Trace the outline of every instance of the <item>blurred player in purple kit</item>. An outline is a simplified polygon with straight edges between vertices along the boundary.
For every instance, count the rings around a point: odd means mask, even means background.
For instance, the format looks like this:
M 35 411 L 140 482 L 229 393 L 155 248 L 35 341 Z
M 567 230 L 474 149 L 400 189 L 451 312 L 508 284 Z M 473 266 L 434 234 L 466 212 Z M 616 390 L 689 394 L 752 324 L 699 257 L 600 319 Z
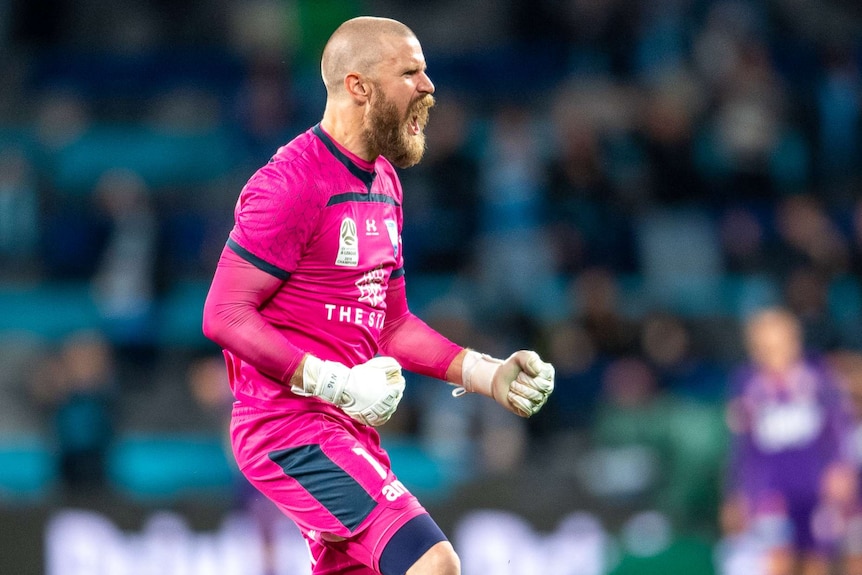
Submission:
M 801 327 L 797 318 L 783 308 L 761 310 L 745 323 L 746 344 L 751 363 L 737 372 L 728 409 L 728 420 L 734 438 L 724 519 L 759 539 L 768 548 L 766 560 L 770 574 L 827 575 L 840 550 L 847 521 L 856 506 L 856 473 L 850 456 L 849 443 L 852 424 L 847 398 L 825 363 L 805 354 Z
M 236 204 L 235 224 L 217 266 L 204 309 L 203 332 L 223 348 L 235 402 L 230 423 L 233 452 L 245 477 L 299 525 L 310 547 L 314 574 L 457 574 L 461 570 L 456 552 L 419 502 L 394 475 L 375 426 L 383 425 L 394 413 L 405 388 L 402 368 L 455 384 L 454 394 L 473 392 L 487 395 L 515 414 L 526 418 L 539 410 L 553 390 L 554 370 L 533 351 L 522 350 L 501 361 L 451 342 L 410 312 L 406 298 L 402 246 L 402 188 L 393 166 L 406 168 L 419 162 L 424 151 L 424 130 L 434 90 L 420 45 L 412 30 L 395 20 L 363 17 L 346 21 L 333 34 L 323 50 L 321 72 L 328 95 L 322 121 L 281 148 L 245 185 Z

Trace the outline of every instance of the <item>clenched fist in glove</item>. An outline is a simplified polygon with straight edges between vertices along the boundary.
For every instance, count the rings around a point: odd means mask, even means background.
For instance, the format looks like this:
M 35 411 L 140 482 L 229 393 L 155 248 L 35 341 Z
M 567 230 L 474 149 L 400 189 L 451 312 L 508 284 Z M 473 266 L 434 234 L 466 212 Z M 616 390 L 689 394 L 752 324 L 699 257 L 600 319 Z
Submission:
M 468 349 L 463 361 L 462 368 L 463 391 L 479 393 L 494 399 L 508 410 L 522 417 L 529 417 L 536 413 L 546 402 L 554 387 L 554 369 L 552 365 L 542 361 L 537 352 L 522 350 L 516 352 L 504 361 Z M 452 393 L 456 395 L 464 392 L 457 389 Z
M 311 355 L 306 355 L 303 370 L 302 386 L 296 385 L 291 386 L 292 391 L 298 395 L 318 397 L 337 406 L 354 419 L 366 425 L 379 426 L 387 422 L 395 412 L 405 390 L 405 380 L 401 372 L 401 365 L 392 357 L 376 357 L 365 363 L 349 368 L 341 363 L 321 360 Z

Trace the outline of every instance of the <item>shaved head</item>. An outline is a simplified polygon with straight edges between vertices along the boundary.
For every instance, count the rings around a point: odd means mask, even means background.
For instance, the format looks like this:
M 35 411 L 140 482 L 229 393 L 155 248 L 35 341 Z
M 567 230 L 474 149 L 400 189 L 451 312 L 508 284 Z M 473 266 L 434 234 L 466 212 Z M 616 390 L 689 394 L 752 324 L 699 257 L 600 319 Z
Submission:
M 398 167 L 408 167 L 420 161 L 425 149 L 424 129 L 428 120 L 428 110 L 434 103 L 434 86 L 427 74 L 425 58 L 418 40 L 411 29 L 397 20 L 375 17 L 358 17 L 345 22 L 338 27 L 325 45 L 321 61 L 321 73 L 327 93 L 326 104 L 321 124 L 336 140 L 362 158 L 373 160 L 381 155 Z
M 337 28 L 324 47 L 321 63 L 321 74 L 328 94 L 335 95 L 344 90 L 343 80 L 349 73 L 354 72 L 366 75 L 372 75 L 375 67 L 385 55 L 386 41 L 391 38 L 415 37 L 414 33 L 405 25 L 395 20 L 376 17 L 358 17 L 347 21 Z

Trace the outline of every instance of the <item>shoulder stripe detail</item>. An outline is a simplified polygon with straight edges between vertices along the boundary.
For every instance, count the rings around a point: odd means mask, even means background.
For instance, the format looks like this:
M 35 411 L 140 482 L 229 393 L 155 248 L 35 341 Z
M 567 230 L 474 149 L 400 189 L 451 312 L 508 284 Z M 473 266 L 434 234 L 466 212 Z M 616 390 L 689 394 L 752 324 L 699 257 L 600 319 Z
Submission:
M 270 452 L 268 458 L 281 467 L 284 473 L 295 480 L 345 527 L 353 532 L 374 509 L 378 505 L 361 484 L 329 458 L 319 445 L 311 444 Z
M 327 207 L 337 204 L 351 202 L 382 203 L 397 206 L 401 205 L 395 199 L 390 196 L 383 194 L 372 193 L 366 194 L 355 192 L 348 192 L 331 196 L 327 203 Z
M 405 275 L 405 271 L 403 267 L 393 270 L 393 271 L 390 276 L 390 280 L 395 279 L 397 279 Z
M 352 174 L 363 182 L 369 191 L 376 177 L 376 172 L 370 172 L 363 169 L 357 165 L 337 147 L 331 139 L 322 129 L 319 123 L 312 128 L 313 133 L 318 137 L 332 155 L 349 170 Z
M 227 246 L 242 258 L 263 271 L 281 280 L 286 280 L 290 277 L 290 273 L 269 263 L 248 251 L 231 238 L 227 239 Z

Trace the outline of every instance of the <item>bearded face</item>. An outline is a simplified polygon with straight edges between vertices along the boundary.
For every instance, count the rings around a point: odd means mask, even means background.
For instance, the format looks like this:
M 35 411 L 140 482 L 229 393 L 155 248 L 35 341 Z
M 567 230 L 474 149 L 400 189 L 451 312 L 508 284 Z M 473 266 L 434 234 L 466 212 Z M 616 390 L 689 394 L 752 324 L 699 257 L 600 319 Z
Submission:
M 379 85 L 375 85 L 367 115 L 364 121 L 363 132 L 366 144 L 372 153 L 383 156 L 400 169 L 410 167 L 420 162 L 425 150 L 425 139 L 424 128 L 427 123 L 430 109 L 434 104 L 434 99 L 429 93 L 412 103 L 405 114 L 400 114 L 395 103 L 388 99 Z

